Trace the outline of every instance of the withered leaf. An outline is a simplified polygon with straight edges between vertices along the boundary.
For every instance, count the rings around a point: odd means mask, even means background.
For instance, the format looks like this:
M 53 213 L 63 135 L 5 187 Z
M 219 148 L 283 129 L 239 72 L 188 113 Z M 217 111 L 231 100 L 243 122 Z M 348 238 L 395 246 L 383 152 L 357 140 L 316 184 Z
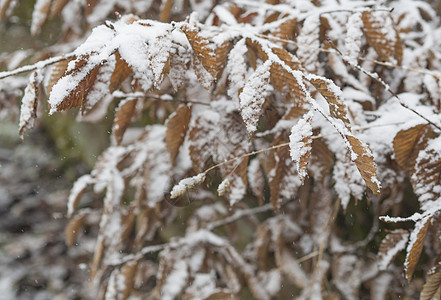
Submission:
M 421 292 L 420 296 L 420 300 L 432 300 L 435 295 L 438 291 L 438 298 L 439 296 L 439 289 L 441 285 L 441 275 L 440 271 L 430 275 L 423 287 L 423 289 Z
M 41 81 L 43 77 L 41 75 L 37 70 L 30 77 L 30 81 L 26 87 L 22 101 L 20 111 L 19 134 L 22 139 L 26 131 L 32 128 L 37 115 L 37 109 L 40 90 Z
M 398 229 L 393 231 L 392 231 L 386 235 L 386 236 L 382 241 L 378 252 L 378 256 L 380 261 L 379 264 L 379 269 L 382 270 L 386 269 L 387 267 L 393 260 L 399 252 L 405 248 L 409 237 L 409 231 L 402 229 Z
M 362 13 L 363 31 L 370 46 L 372 46 L 377 53 L 383 60 L 395 63 L 401 64 L 403 52 L 403 45 L 398 32 L 393 25 L 392 19 L 390 15 L 383 12 L 366 11 Z M 384 26 L 390 27 L 388 29 Z
M 191 106 L 187 105 L 180 105 L 176 110 L 169 118 L 166 123 L 167 129 L 165 139 L 166 145 L 171 157 L 172 164 L 174 164 L 180 148 L 185 139 L 186 134 L 188 130 L 191 117 Z
M 76 240 L 84 221 L 86 214 L 78 214 L 74 216 L 69 221 L 65 229 L 66 243 L 69 247 L 73 246 Z
M 359 171 L 367 186 L 371 189 L 374 194 L 379 194 L 381 188 L 380 183 L 377 178 L 377 167 L 374 161 L 374 158 L 371 151 L 367 145 L 362 143 L 360 140 L 353 136 L 348 135 L 347 138 L 351 146 L 352 150 L 356 155 L 355 163 Z
M 414 231 L 411 233 L 409 243 L 407 249 L 407 255 L 405 260 L 406 274 L 406 278 L 410 281 L 414 272 L 416 266 L 420 256 L 423 248 L 424 242 L 432 217 L 426 217 L 416 223 L 415 226 Z
M 398 132 L 394 138 L 393 143 L 395 159 L 401 166 L 407 170 L 410 170 L 414 165 L 417 157 L 420 150 L 424 148 L 426 143 L 423 141 L 435 136 L 429 124 L 420 124 L 406 130 L 402 130 Z
M 117 145 L 120 145 L 124 134 L 126 130 L 130 123 L 136 108 L 137 99 L 127 99 L 121 101 L 116 111 L 114 122 L 112 128 L 112 134 L 115 139 Z
M 162 0 L 161 6 L 160 10 L 159 21 L 164 22 L 169 22 L 170 20 L 172 7 L 173 7 L 174 0 Z
M 115 68 L 112 74 L 110 82 L 110 86 L 109 89 L 111 93 L 115 91 L 121 84 L 124 80 L 133 74 L 133 71 L 125 60 L 121 58 L 121 56 L 117 50 L 115 53 L 116 63 Z

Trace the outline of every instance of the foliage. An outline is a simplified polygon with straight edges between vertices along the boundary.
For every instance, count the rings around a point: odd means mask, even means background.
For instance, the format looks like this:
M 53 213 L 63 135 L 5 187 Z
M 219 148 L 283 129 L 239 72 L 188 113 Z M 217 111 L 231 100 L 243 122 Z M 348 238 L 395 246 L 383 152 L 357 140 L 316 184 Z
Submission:
M 1 73 L 0 110 L 14 110 L 17 89 L 27 82 L 21 102 L 19 132 L 22 137 L 32 127 L 39 114 L 39 104 L 47 100 L 50 115 L 79 107 L 78 120 L 99 122 L 114 110 L 111 144 L 100 156 L 92 171 L 76 180 L 68 200 L 67 244 L 81 243 L 81 228 L 86 224 L 100 228 L 89 270 L 98 296 L 105 299 L 125 299 L 132 295 L 158 299 L 216 299 L 252 297 L 257 299 L 284 298 L 291 294 L 302 299 L 340 298 L 355 299 L 371 295 L 372 299 L 415 297 L 419 292 L 424 300 L 438 293 L 441 282 L 439 272 L 441 188 L 440 93 L 441 30 L 436 10 L 428 2 L 396 0 L 376 5 L 362 1 L 208 1 L 59 1 L 37 0 L 33 11 L 31 32 L 36 35 L 48 20 L 61 14 L 63 35 L 58 45 L 30 55 L 34 59 L 51 56 L 34 64 Z M 352 228 L 341 228 L 338 221 L 353 216 L 355 221 L 368 215 L 373 220 L 357 242 L 350 238 Z M 417 280 L 403 284 L 402 268 L 391 263 L 403 249 L 405 276 L 409 282 L 417 269 L 427 272 L 427 284 L 422 287 Z M 421 212 L 408 211 L 406 202 L 409 183 L 418 199 Z M 102 196 L 102 208 L 92 207 L 82 201 L 82 195 L 91 191 Z M 372 213 L 355 209 L 355 215 L 339 214 L 339 210 L 349 210 L 356 201 L 369 201 Z M 10 1 L 3 1 L 0 10 L 2 18 L 11 12 Z M 30 81 L 11 80 L 11 76 L 30 71 Z M 103 21 L 115 8 L 121 12 L 114 21 Z M 20 55 L 20 51 L 3 56 L 5 64 Z M 396 227 L 392 222 L 415 222 L 413 226 Z M 433 264 L 417 264 L 422 253 Z M 379 230 L 378 219 L 381 214 L 382 226 L 386 235 Z M 84 40 L 83 35 L 98 22 L 88 37 Z M 147 18 L 157 14 L 159 21 Z

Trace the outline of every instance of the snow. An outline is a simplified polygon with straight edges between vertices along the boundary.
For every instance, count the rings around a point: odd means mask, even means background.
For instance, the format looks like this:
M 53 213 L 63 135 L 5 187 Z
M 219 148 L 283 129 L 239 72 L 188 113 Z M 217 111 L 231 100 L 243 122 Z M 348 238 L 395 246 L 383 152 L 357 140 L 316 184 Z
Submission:
M 262 107 L 265 101 L 265 97 L 270 90 L 269 78 L 270 76 L 270 68 L 273 63 L 269 60 L 257 68 L 255 72 L 248 78 L 242 92 L 239 97 L 240 109 L 241 115 L 246 125 L 248 132 L 252 133 L 256 131 L 259 118 L 262 113 Z
M 72 215 L 75 210 L 78 198 L 88 185 L 94 183 L 93 179 L 90 175 L 86 174 L 77 179 L 74 184 L 70 192 L 67 205 L 67 214 L 69 218 Z
M 356 13 L 351 15 L 348 19 L 346 26 L 347 34 L 345 38 L 345 42 L 346 54 L 348 58 L 350 58 L 352 63 L 356 64 L 360 52 L 361 42 L 363 35 L 362 29 L 363 25 L 361 18 L 361 13 Z
M 228 94 L 231 98 L 236 99 L 238 95 L 239 90 L 243 88 L 245 84 L 245 77 L 247 70 L 247 66 L 245 60 L 245 55 L 248 50 L 245 39 L 238 41 L 228 55 L 228 62 L 226 68 L 228 74 L 229 83 Z
M 403 235 L 402 239 L 395 244 L 394 247 L 390 248 L 385 254 L 381 254 L 380 259 L 378 263 L 378 266 L 379 270 L 386 270 L 388 266 L 399 251 L 404 250 L 408 241 L 409 235 L 410 234 L 403 234 Z
M 311 121 L 314 113 L 310 111 L 302 117 L 297 124 L 292 127 L 290 137 L 289 135 L 290 144 L 289 142 L 290 150 L 290 155 L 292 159 L 296 164 L 297 168 L 297 172 L 302 180 L 306 177 L 307 173 L 306 169 L 301 169 L 300 166 L 301 159 L 312 149 L 311 144 L 304 144 L 303 140 L 311 141 L 312 131 Z
M 429 223 L 432 216 L 431 215 L 427 216 L 426 216 L 422 219 L 416 222 L 414 229 L 411 233 L 409 238 L 409 242 L 408 242 L 406 251 L 407 253 L 406 258 L 404 264 L 406 271 L 407 271 L 409 263 L 409 255 L 416 242 L 418 241 L 418 236 L 421 231 L 425 226 L 428 221 Z
M 161 300 L 172 300 L 181 293 L 182 289 L 186 286 L 189 275 L 187 262 L 181 260 L 177 262 L 173 265 L 173 269 L 170 273 L 166 278 L 165 282 L 161 290 Z
M 227 178 L 225 178 L 219 185 L 217 189 L 217 192 L 219 196 L 223 196 L 224 194 L 228 189 L 230 185 L 229 179 Z
M 174 186 L 170 194 L 170 198 L 172 199 L 180 196 L 186 192 L 189 188 L 191 188 L 205 180 L 206 174 L 204 173 L 200 173 L 192 177 L 182 179 L 178 184 Z

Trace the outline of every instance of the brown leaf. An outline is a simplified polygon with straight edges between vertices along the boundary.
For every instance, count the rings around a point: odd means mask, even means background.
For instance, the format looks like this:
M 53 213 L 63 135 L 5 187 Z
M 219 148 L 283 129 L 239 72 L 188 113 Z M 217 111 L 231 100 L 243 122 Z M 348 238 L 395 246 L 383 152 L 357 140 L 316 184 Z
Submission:
M 35 3 L 34 10 L 32 15 L 31 34 L 35 35 L 39 33 L 42 26 L 46 21 L 48 17 L 50 11 L 51 5 L 52 0 L 37 0 Z
M 380 12 L 366 11 L 362 13 L 363 31 L 370 46 L 372 46 L 377 53 L 383 60 L 401 64 L 403 52 L 403 46 L 398 32 L 394 26 L 391 15 Z M 383 24 L 390 24 L 390 27 L 386 28 Z
M 409 231 L 401 229 L 396 230 L 392 231 L 386 235 L 386 236 L 382 241 L 379 248 L 378 255 L 380 262 L 379 266 L 380 270 L 384 270 L 394 259 L 399 252 L 405 248 L 409 237 Z M 403 245 L 400 247 L 396 247 L 399 243 Z
M 405 262 L 406 270 L 406 278 L 410 281 L 414 272 L 416 266 L 422 251 L 425 239 L 430 223 L 432 217 L 426 217 L 416 223 L 414 230 L 411 234 L 409 244 L 407 248 L 407 254 Z
M 134 285 L 134 279 L 138 268 L 139 262 L 139 260 L 133 260 L 135 261 L 126 262 L 128 263 L 124 264 L 120 271 L 120 276 L 122 276 L 124 284 L 120 287 L 124 288 L 118 292 L 122 295 L 120 299 L 124 300 L 128 298 L 130 295 Z
M 60 79 L 53 87 L 51 91 L 50 100 L 54 97 L 57 97 L 57 95 L 54 96 L 54 88 L 59 85 L 61 80 L 66 77 L 75 78 L 79 77 L 79 83 L 62 99 L 56 99 L 58 100 L 55 108 L 51 106 L 51 113 L 55 111 L 61 111 L 69 109 L 73 107 L 83 107 L 86 103 L 86 97 L 89 92 L 95 83 L 96 78 L 99 72 L 101 64 L 88 65 L 89 61 L 88 60 L 89 56 L 83 56 L 85 57 L 78 58 L 75 62 L 75 66 L 71 71 L 66 72 L 65 76 Z M 65 88 L 63 85 L 61 88 Z
M 112 134 L 115 139 L 117 145 L 120 145 L 124 134 L 130 123 L 136 108 L 137 99 L 127 99 L 122 101 L 121 101 L 116 111 L 116 112 L 112 128 Z
M 19 134 L 22 139 L 26 131 L 32 128 L 37 115 L 37 109 L 40 90 L 41 81 L 43 77 L 36 71 L 30 76 L 30 81 L 26 87 L 22 101 L 20 111 Z
M 73 217 L 69 221 L 65 229 L 66 243 L 71 248 L 74 244 L 82 226 L 86 216 L 86 214 L 78 214 Z
M 174 0 L 162 0 L 160 11 L 159 20 L 161 22 L 170 22 L 171 12 L 174 2 Z
M 11 0 L 6 0 L 1 2 L 0 13 L 0 21 L 5 17 L 6 13 L 7 12 L 9 7 L 11 3 Z
M 51 93 L 52 88 L 60 78 L 64 76 L 68 65 L 71 60 L 67 59 L 68 60 L 64 60 L 60 61 L 53 65 L 50 72 L 50 76 L 48 81 L 46 85 L 46 91 L 48 95 Z
M 132 70 L 128 64 L 124 59 L 122 59 L 118 51 L 116 51 L 115 54 L 116 59 L 116 63 L 115 68 L 111 77 L 109 90 L 112 94 L 119 87 L 124 80 L 133 74 Z
M 438 273 L 431 274 L 424 285 L 420 295 L 420 300 L 432 300 L 436 293 L 438 293 L 438 298 L 440 294 L 439 290 L 441 285 L 441 272 L 436 272 Z
M 413 168 L 416 159 L 420 150 L 424 149 L 427 143 L 428 138 L 434 137 L 434 132 L 429 124 L 420 124 L 406 130 L 402 130 L 398 132 L 394 138 L 393 143 L 395 159 L 402 167 L 409 171 Z
M 229 194 L 230 205 L 235 204 L 245 196 L 247 187 L 247 175 L 248 157 L 243 157 L 242 159 L 234 161 L 225 165 L 221 169 L 222 176 L 228 183 L 228 187 L 225 189 L 228 190 Z M 245 143 L 241 143 L 235 147 L 227 159 L 239 157 L 247 153 L 249 149 L 248 145 Z M 221 194 L 219 190 L 218 188 L 218 193 Z
M 332 86 L 332 81 L 325 80 L 316 76 L 315 78 L 311 79 L 310 81 L 319 92 L 325 99 L 328 103 L 331 116 L 338 119 L 343 121 L 344 124 L 348 127 L 350 123 L 347 114 L 347 110 L 346 106 L 340 96 L 336 94 L 333 90 Z
M 272 34 L 277 37 L 281 39 L 291 40 L 294 34 L 294 29 L 296 28 L 297 20 L 296 18 L 287 18 L 280 26 L 276 28 L 276 29 Z
M 214 79 L 217 79 L 218 75 L 222 70 L 226 62 L 227 57 L 228 53 L 232 46 L 232 42 L 226 41 L 220 45 L 215 45 L 211 44 L 209 40 L 204 37 L 200 35 L 198 29 L 195 27 L 191 27 L 188 25 L 183 27 L 183 30 L 187 37 L 194 52 L 196 59 L 200 60 L 205 69 L 209 72 Z M 212 49 L 214 45 L 216 49 Z
M 53 0 L 52 3 L 50 13 L 50 18 L 52 18 L 61 13 L 61 12 L 65 6 L 69 1 L 70 0 Z
M 180 148 L 184 140 L 189 127 L 189 123 L 191 118 L 191 106 L 187 105 L 180 105 L 172 115 L 168 118 L 166 125 L 167 129 L 165 139 L 166 145 L 171 157 L 172 164 L 174 164 Z
M 352 150 L 357 156 L 354 161 L 359 171 L 367 186 L 371 189 L 374 194 L 380 193 L 381 186 L 377 178 L 377 167 L 374 161 L 374 158 L 371 151 L 367 145 L 362 143 L 360 140 L 353 136 L 346 136 L 351 146 Z

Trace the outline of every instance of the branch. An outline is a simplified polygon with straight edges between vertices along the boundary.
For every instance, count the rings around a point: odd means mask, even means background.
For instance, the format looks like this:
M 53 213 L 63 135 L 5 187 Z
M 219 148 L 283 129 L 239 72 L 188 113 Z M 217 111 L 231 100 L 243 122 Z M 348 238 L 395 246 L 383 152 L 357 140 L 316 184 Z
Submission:
M 37 69 L 42 69 L 52 64 L 69 59 L 75 56 L 73 53 L 69 53 L 64 55 L 60 56 L 53 57 L 45 60 L 43 60 L 31 65 L 27 65 L 10 71 L 0 72 L 0 79 L 4 79 L 4 78 L 20 74 L 26 72 L 33 71 Z
M 211 231 L 216 228 L 236 221 L 241 218 L 247 216 L 268 211 L 273 210 L 273 205 L 269 203 L 262 206 L 257 207 L 248 209 L 245 209 L 237 211 L 232 215 L 221 220 L 216 221 L 209 223 L 206 227 L 206 229 Z
M 350 65 L 358 70 L 362 72 L 379 83 L 395 98 L 399 101 L 400 105 L 407 109 L 411 111 L 423 119 L 436 128 L 441 131 L 441 127 L 436 124 L 420 113 L 418 112 L 414 109 L 410 107 L 400 99 L 398 95 L 393 91 L 387 83 L 383 81 L 377 73 L 373 73 L 366 70 L 357 64 L 354 63 L 343 54 L 329 38 L 328 37 L 328 42 L 339 55 L 340 55 L 344 62 Z
M 175 102 L 189 103 L 196 104 L 205 105 L 209 106 L 210 104 L 208 103 L 197 101 L 178 99 L 173 98 L 173 96 L 168 94 L 160 95 L 156 95 L 146 94 L 143 92 L 124 93 L 124 92 L 118 90 L 118 91 L 113 92 L 112 96 L 116 98 L 152 98 L 157 100 Z

